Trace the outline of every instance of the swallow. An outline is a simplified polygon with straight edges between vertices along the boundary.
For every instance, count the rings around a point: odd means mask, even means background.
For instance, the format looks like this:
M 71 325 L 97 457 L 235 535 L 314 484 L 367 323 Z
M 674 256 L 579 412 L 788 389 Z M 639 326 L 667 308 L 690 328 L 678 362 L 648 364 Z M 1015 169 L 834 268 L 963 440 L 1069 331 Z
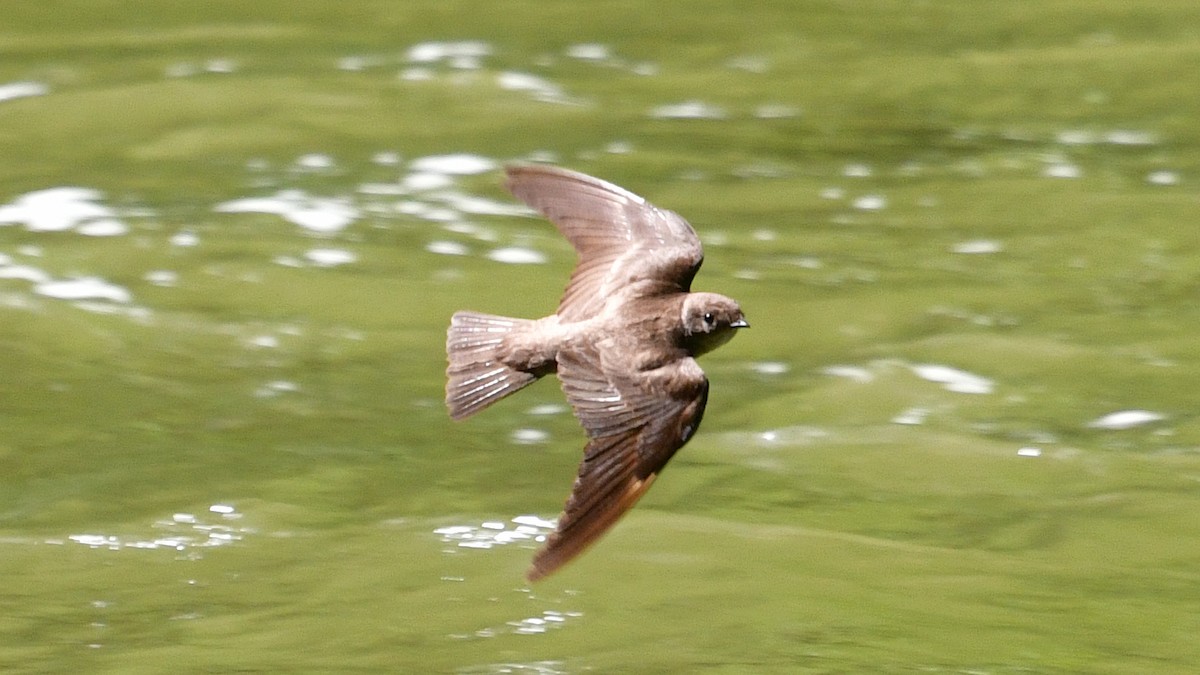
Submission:
M 697 433 L 706 405 L 710 383 L 695 358 L 728 342 L 738 329 L 749 327 L 740 305 L 728 296 L 689 290 L 703 260 L 701 241 L 686 219 L 614 184 L 577 172 L 546 165 L 506 166 L 506 189 L 552 222 L 573 246 L 579 258 L 554 314 L 533 321 L 462 310 L 451 316 L 446 346 L 448 356 L 446 402 L 452 420 L 465 419 L 550 373 L 556 373 L 565 396 L 587 436 L 582 462 L 555 529 L 536 553 L 525 577 L 532 583 L 556 571 L 597 541 L 644 495 L 671 457 Z

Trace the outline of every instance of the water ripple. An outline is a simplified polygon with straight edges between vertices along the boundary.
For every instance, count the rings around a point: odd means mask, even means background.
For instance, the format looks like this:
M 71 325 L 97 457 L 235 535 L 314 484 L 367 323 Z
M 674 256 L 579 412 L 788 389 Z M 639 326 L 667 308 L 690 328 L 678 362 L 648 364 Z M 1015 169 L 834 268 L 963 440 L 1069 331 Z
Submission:
M 727 115 L 726 111 L 721 107 L 698 100 L 691 100 L 679 103 L 662 105 L 652 109 L 649 114 L 650 117 L 660 119 L 694 119 L 717 120 L 725 119 Z
M 47 85 L 36 82 L 14 82 L 6 84 L 0 85 L 0 101 L 6 101 L 21 98 L 45 95 L 49 93 L 49 89 Z
M 359 218 L 362 214 L 344 198 L 315 197 L 297 189 L 279 191 L 273 196 L 236 199 L 218 204 L 213 210 L 222 213 L 260 213 L 278 215 L 304 229 L 321 233 L 332 233 L 342 230 Z
M 190 513 L 174 513 L 170 519 L 156 521 L 152 527 L 163 532 L 161 536 L 143 537 L 90 533 L 71 534 L 65 540 L 92 548 L 102 548 L 111 550 L 130 549 L 155 550 L 163 549 L 181 552 L 197 549 L 225 546 L 242 540 L 245 535 L 254 532 L 248 529 L 235 527 L 226 523 L 239 520 L 242 516 L 233 506 L 225 504 L 212 504 L 208 512 L 226 522 L 214 522 Z M 44 542 L 50 544 L 64 544 L 63 540 L 52 539 Z
M 548 534 L 553 531 L 556 523 L 533 515 L 522 515 L 511 519 L 512 527 L 502 521 L 487 521 L 477 525 L 464 525 L 446 526 L 434 530 L 434 534 L 439 535 L 444 543 L 453 543 L 457 548 L 478 549 L 487 549 L 518 542 L 543 542 Z
M 67 186 L 42 189 L 20 195 L 11 202 L 0 206 L 0 225 L 22 224 L 30 232 L 56 232 L 72 230 L 92 236 L 108 236 L 127 233 L 128 229 L 116 216 L 116 212 L 112 208 L 101 203 L 104 197 L 102 192 L 89 188 Z
M 981 376 L 947 366 L 935 364 L 921 364 L 912 366 L 912 371 L 920 378 L 943 385 L 946 390 L 958 393 L 977 394 L 988 394 L 993 392 L 995 382 Z
M 1112 430 L 1120 430 L 1127 429 L 1148 424 L 1166 419 L 1165 415 L 1147 410 L 1126 410 L 1110 413 L 1088 423 L 1089 428 Z

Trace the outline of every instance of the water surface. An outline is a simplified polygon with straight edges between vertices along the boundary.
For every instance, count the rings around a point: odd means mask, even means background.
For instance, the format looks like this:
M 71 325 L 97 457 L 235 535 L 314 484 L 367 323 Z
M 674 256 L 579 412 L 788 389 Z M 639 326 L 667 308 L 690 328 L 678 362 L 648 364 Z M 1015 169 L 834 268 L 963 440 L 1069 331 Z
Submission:
M 1200 527 L 1196 246 L 1200 42 L 1193 4 L 1061 2 L 1030 6 L 889 2 L 606 4 L 602 13 L 566 2 L 255 3 L 96 5 L 30 3 L 9 7 L 0 40 L 0 488 L 0 661 L 6 672 L 1193 672 L 1200 663 Z M 708 257 L 695 286 L 739 298 L 754 328 L 703 360 L 713 387 L 704 427 L 643 502 L 598 547 L 551 579 L 530 588 L 521 575 L 569 489 L 583 438 L 553 382 L 543 383 L 461 425 L 449 422 L 442 405 L 444 325 L 460 307 L 530 317 L 551 311 L 574 261 L 569 245 L 500 189 L 504 161 L 552 161 L 608 178 L 686 216 L 699 230 Z

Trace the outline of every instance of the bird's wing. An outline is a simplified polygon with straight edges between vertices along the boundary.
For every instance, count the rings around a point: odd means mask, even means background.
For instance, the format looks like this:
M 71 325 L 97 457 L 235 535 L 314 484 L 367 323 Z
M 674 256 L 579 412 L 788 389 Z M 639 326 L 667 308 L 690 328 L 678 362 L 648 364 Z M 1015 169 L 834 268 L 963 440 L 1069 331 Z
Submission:
M 527 576 L 531 582 L 551 574 L 590 546 L 639 500 L 674 453 L 688 441 L 699 426 L 707 402 L 708 380 L 694 359 L 683 358 L 648 374 L 613 374 L 613 368 L 605 368 L 594 346 L 560 352 L 558 370 L 564 392 L 589 437 L 574 485 L 555 530 L 535 556 Z
M 655 207 L 641 197 L 608 182 L 580 173 L 545 165 L 507 166 L 506 186 L 512 194 L 547 217 L 572 244 L 578 255 L 577 264 L 562 298 L 557 312 L 564 321 L 586 320 L 598 314 L 607 298 L 625 287 L 638 284 L 637 293 L 644 295 L 687 291 L 704 257 L 698 236 L 688 222 L 673 212 Z

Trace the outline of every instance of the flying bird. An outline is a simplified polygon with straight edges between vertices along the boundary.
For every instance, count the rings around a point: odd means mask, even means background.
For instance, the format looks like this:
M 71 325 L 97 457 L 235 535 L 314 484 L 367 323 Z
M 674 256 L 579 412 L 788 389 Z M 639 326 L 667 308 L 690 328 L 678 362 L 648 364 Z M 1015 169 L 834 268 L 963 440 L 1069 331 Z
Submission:
M 678 214 L 657 207 L 621 187 L 581 173 L 546 165 L 506 166 L 506 189 L 550 220 L 574 247 L 579 258 L 555 313 L 536 320 L 511 318 L 469 311 L 455 312 L 448 331 L 446 404 L 453 420 L 465 419 L 550 373 L 556 373 L 563 391 L 588 438 L 577 476 L 555 530 L 536 554 L 525 577 L 532 582 L 553 573 L 592 544 L 643 496 L 670 458 L 695 435 L 706 406 L 709 382 L 695 358 L 724 344 L 748 324 L 736 300 L 715 293 L 689 292 L 704 256 L 695 230 Z

